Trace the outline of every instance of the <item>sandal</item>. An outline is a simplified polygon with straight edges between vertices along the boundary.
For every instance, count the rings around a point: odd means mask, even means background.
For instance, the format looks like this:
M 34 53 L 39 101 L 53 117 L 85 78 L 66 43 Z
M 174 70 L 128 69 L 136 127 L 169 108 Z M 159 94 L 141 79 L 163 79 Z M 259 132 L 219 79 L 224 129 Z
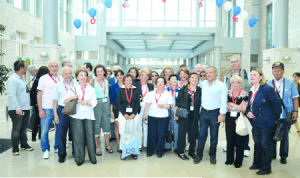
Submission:
M 137 160 L 138 158 L 138 156 L 133 154 L 131 155 L 134 160 Z
M 110 145 L 106 146 L 106 151 L 109 153 L 113 153 L 113 151 L 110 147 Z
M 122 153 L 122 150 L 120 149 L 117 150 L 118 153 Z
M 122 158 L 122 156 L 120 156 L 120 158 L 122 161 L 126 160 L 127 157 Z
M 102 154 L 98 146 L 96 149 L 96 155 L 98 156 L 102 156 Z

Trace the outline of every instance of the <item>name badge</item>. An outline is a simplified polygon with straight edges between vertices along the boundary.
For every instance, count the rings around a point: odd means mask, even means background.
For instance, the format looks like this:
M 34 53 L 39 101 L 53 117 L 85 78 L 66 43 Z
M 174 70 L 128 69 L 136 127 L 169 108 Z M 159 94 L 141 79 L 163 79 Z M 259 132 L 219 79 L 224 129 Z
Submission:
M 176 91 L 175 96 L 178 97 L 178 92 L 177 93 Z
M 106 103 L 107 102 L 107 98 L 103 98 L 103 103 Z
M 194 111 L 194 104 L 192 102 L 190 106 L 190 111 Z
M 126 112 L 128 113 L 132 113 L 133 110 L 130 106 L 126 108 Z
M 233 111 L 231 111 L 230 114 L 231 117 L 237 117 L 237 113 L 239 113 L 235 110 Z

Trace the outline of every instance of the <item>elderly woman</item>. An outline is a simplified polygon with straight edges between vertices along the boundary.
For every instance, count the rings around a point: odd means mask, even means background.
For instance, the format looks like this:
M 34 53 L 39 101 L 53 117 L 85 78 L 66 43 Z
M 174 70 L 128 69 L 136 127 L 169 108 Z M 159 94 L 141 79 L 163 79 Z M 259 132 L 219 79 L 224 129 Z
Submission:
M 76 107 L 76 114 L 71 115 L 71 124 L 73 132 L 74 155 L 77 166 L 81 166 L 85 159 L 85 144 L 87 147 L 89 158 L 92 164 L 96 164 L 97 162 L 95 154 L 94 124 L 95 120 L 93 107 L 94 108 L 97 103 L 95 90 L 87 83 L 87 79 L 88 73 L 85 69 L 78 69 L 75 74 L 75 76 L 79 83 L 74 85 L 68 92 L 63 100 L 64 104 L 74 99 L 78 99 Z
M 242 90 L 241 88 L 242 82 L 242 78 L 239 76 L 233 76 L 230 80 L 231 85 L 233 89 L 228 91 L 228 101 L 227 106 L 228 112 L 226 113 L 225 126 L 226 133 L 227 147 L 227 159 L 225 163 L 226 165 L 230 165 L 234 163 L 235 168 L 240 168 L 242 164 L 244 155 L 244 144 L 246 137 L 247 136 L 241 136 L 236 133 L 236 122 L 235 124 L 236 119 L 240 116 L 240 111 L 244 112 L 245 107 L 244 107 L 248 101 L 248 94 L 247 92 Z M 234 160 L 234 148 L 236 145 L 236 157 Z
M 147 156 L 149 157 L 153 155 L 156 147 L 156 151 L 158 159 L 159 158 L 161 158 L 164 152 L 165 139 L 166 137 L 168 123 L 168 119 L 169 115 L 168 110 L 172 107 L 173 103 L 173 101 L 171 93 L 164 90 L 165 84 L 166 86 L 166 82 L 165 77 L 161 76 L 157 78 L 156 83 L 158 88 L 154 91 L 151 91 L 148 95 L 145 102 L 146 102 L 145 109 L 143 115 L 143 121 L 149 120 L 148 121 L 148 135 L 147 152 Z M 147 112 L 148 114 L 148 120 L 147 117 Z
M 155 90 L 157 87 L 155 83 L 156 80 L 159 75 L 158 72 L 154 71 L 152 71 L 150 75 L 151 75 L 151 82 L 153 85 Z
M 178 83 L 182 89 L 183 86 L 188 84 L 188 80 L 190 73 L 188 69 L 186 68 L 180 68 L 177 72 L 179 75 L 180 81 L 178 81 Z
M 174 113 L 175 121 L 176 119 L 179 123 L 179 133 L 178 138 L 177 149 L 178 157 L 179 157 L 183 160 L 189 160 L 189 158 L 184 154 L 184 150 L 186 142 L 186 134 L 189 129 L 189 138 L 190 144 L 189 151 L 188 155 L 192 157 L 193 159 L 196 157 L 194 152 L 196 144 L 196 140 L 198 132 L 199 109 L 200 109 L 201 103 L 201 90 L 199 86 L 197 86 L 197 85 L 199 81 L 198 74 L 194 72 L 192 73 L 191 73 L 188 80 L 189 80 L 189 84 L 188 85 L 184 85 L 180 90 L 178 96 L 176 100 L 176 105 Z M 187 109 L 189 113 L 188 114 L 188 118 L 179 118 L 176 116 L 176 112 L 178 108 L 178 107 Z
M 293 74 L 294 82 L 298 91 L 299 95 L 300 96 L 300 82 L 299 84 L 300 73 L 297 72 Z M 297 130 L 297 133 L 300 137 L 300 131 L 299 126 L 297 121 L 295 124 L 294 124 Z M 299 98 L 299 104 L 300 102 L 300 97 Z
M 58 127 L 57 128 L 56 132 L 58 132 L 58 155 L 59 159 L 58 162 L 62 164 L 65 160 L 66 155 L 67 157 L 66 148 L 66 140 L 68 129 L 69 129 L 72 134 L 72 129 L 71 127 L 69 128 L 71 117 L 68 115 L 63 114 L 62 111 L 63 110 L 65 105 L 63 101 L 63 100 L 67 94 L 68 91 L 76 84 L 77 84 L 77 81 L 72 79 L 72 69 L 66 66 L 62 68 L 62 74 L 63 80 L 56 84 L 54 92 L 52 96 L 53 102 L 53 108 L 55 121 Z
M 147 82 L 149 77 L 150 71 L 146 68 L 142 68 L 140 71 L 140 82 L 138 82 L 134 83 L 135 88 L 136 87 L 140 97 L 140 106 L 141 108 L 139 112 L 139 120 L 138 129 L 140 137 L 139 141 L 139 148 L 141 152 L 142 150 L 142 142 L 145 148 L 146 147 L 147 147 L 148 126 L 145 122 L 141 122 L 143 121 L 142 119 L 145 106 L 145 98 L 146 98 L 148 93 L 154 90 L 154 86 L 150 83 Z
M 169 76 L 172 74 L 174 74 L 174 69 L 172 67 L 168 66 L 164 68 L 163 69 L 161 75 L 164 76 L 167 84 L 166 83 L 165 90 L 169 85 L 170 87 Z
M 107 74 L 107 72 L 104 66 L 102 65 L 99 65 L 95 66 L 94 71 L 96 78 L 91 80 L 90 80 L 89 84 L 94 87 L 97 99 L 97 104 L 95 108 L 94 107 L 95 120 L 96 118 L 95 125 L 95 130 L 96 150 L 96 154 L 97 156 L 101 156 L 102 154 L 99 147 L 100 129 L 101 126 L 102 128 L 106 144 L 105 147 L 107 152 L 109 153 L 113 153 L 113 151 L 110 146 L 109 142 L 110 134 L 110 122 L 111 116 L 109 100 L 109 86 L 108 82 L 105 78 Z
M 118 82 L 111 85 L 110 86 L 110 110 L 112 119 L 114 119 L 115 129 L 115 133 L 118 146 L 118 152 L 121 153 L 120 145 L 119 128 L 118 115 L 119 117 L 119 110 L 117 106 L 117 98 L 119 90 L 124 84 L 123 81 L 124 76 L 124 72 L 122 70 L 118 70 L 115 72 L 115 76 Z
M 256 68 L 252 70 L 251 75 L 251 82 L 253 85 L 249 93 L 249 99 L 246 114 L 250 121 L 253 127 L 252 131 L 254 142 L 254 160 L 250 170 L 254 170 L 259 169 L 259 171 L 255 174 L 262 175 L 271 174 L 271 170 L 272 152 L 271 145 L 273 134 L 274 128 L 276 125 L 276 121 L 280 118 L 281 110 L 281 102 L 272 87 L 266 84 L 266 82 L 262 70 Z
M 139 92 L 136 87 L 132 85 L 133 81 L 133 78 L 131 74 L 126 74 L 123 80 L 124 85 L 121 87 L 118 93 L 117 100 L 117 104 L 119 111 L 119 116 L 118 120 L 119 124 L 119 130 L 121 135 L 120 146 L 121 150 L 122 148 L 122 144 L 124 139 L 122 139 L 122 135 L 126 133 L 126 121 L 130 120 L 134 120 L 134 128 L 137 128 L 138 122 L 139 124 L 138 117 L 138 113 L 140 109 L 140 99 Z M 139 137 L 137 135 L 133 133 L 129 138 L 132 142 L 134 140 Z M 138 158 L 137 155 L 133 154 L 132 153 L 131 157 L 135 160 Z M 127 158 L 121 158 L 121 160 L 125 160 Z
M 131 67 L 128 71 L 127 73 L 131 74 L 133 77 L 134 78 L 133 83 L 138 82 L 141 80 L 137 77 L 139 77 L 139 70 L 135 67 Z
M 107 70 L 107 74 L 105 78 L 106 79 L 110 78 L 112 74 L 112 70 L 110 69 L 105 69 Z

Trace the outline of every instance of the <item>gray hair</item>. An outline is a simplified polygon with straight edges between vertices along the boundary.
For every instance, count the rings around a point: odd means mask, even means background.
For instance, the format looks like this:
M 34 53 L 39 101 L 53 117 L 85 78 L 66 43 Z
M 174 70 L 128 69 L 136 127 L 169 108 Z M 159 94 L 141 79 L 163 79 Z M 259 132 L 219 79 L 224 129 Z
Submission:
M 67 69 L 71 70 L 72 73 L 72 69 L 70 67 L 66 66 L 65 65 L 62 69 L 62 74 L 64 74 L 64 70 Z
M 62 63 L 62 67 L 65 67 L 66 63 L 72 63 L 69 61 L 65 61 L 63 62 Z
M 217 68 L 214 66 L 209 66 L 209 68 L 208 66 L 206 70 L 210 68 L 213 68 L 215 73 L 216 71 L 217 73 Z
M 54 60 L 52 60 L 48 62 L 47 66 L 49 67 L 50 63 L 53 62 L 57 63 L 58 66 L 58 62 Z
M 39 70 L 35 67 L 37 66 L 32 65 L 28 67 L 28 70 L 31 71 L 37 71 Z
M 239 63 L 240 61 L 240 56 L 238 55 L 232 55 L 230 58 L 230 62 L 232 58 L 237 58 Z

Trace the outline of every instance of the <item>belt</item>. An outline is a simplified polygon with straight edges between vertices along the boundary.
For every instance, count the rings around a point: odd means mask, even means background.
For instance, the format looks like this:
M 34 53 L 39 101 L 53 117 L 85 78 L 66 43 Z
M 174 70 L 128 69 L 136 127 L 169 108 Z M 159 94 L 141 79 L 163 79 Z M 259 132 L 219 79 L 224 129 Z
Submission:
M 206 109 L 202 107 L 203 110 L 207 112 L 212 112 L 210 113 L 215 112 L 219 111 L 220 108 L 212 110 L 206 110 Z
M 103 98 L 97 98 L 97 100 L 100 99 L 104 99 L 109 97 L 105 97 Z

